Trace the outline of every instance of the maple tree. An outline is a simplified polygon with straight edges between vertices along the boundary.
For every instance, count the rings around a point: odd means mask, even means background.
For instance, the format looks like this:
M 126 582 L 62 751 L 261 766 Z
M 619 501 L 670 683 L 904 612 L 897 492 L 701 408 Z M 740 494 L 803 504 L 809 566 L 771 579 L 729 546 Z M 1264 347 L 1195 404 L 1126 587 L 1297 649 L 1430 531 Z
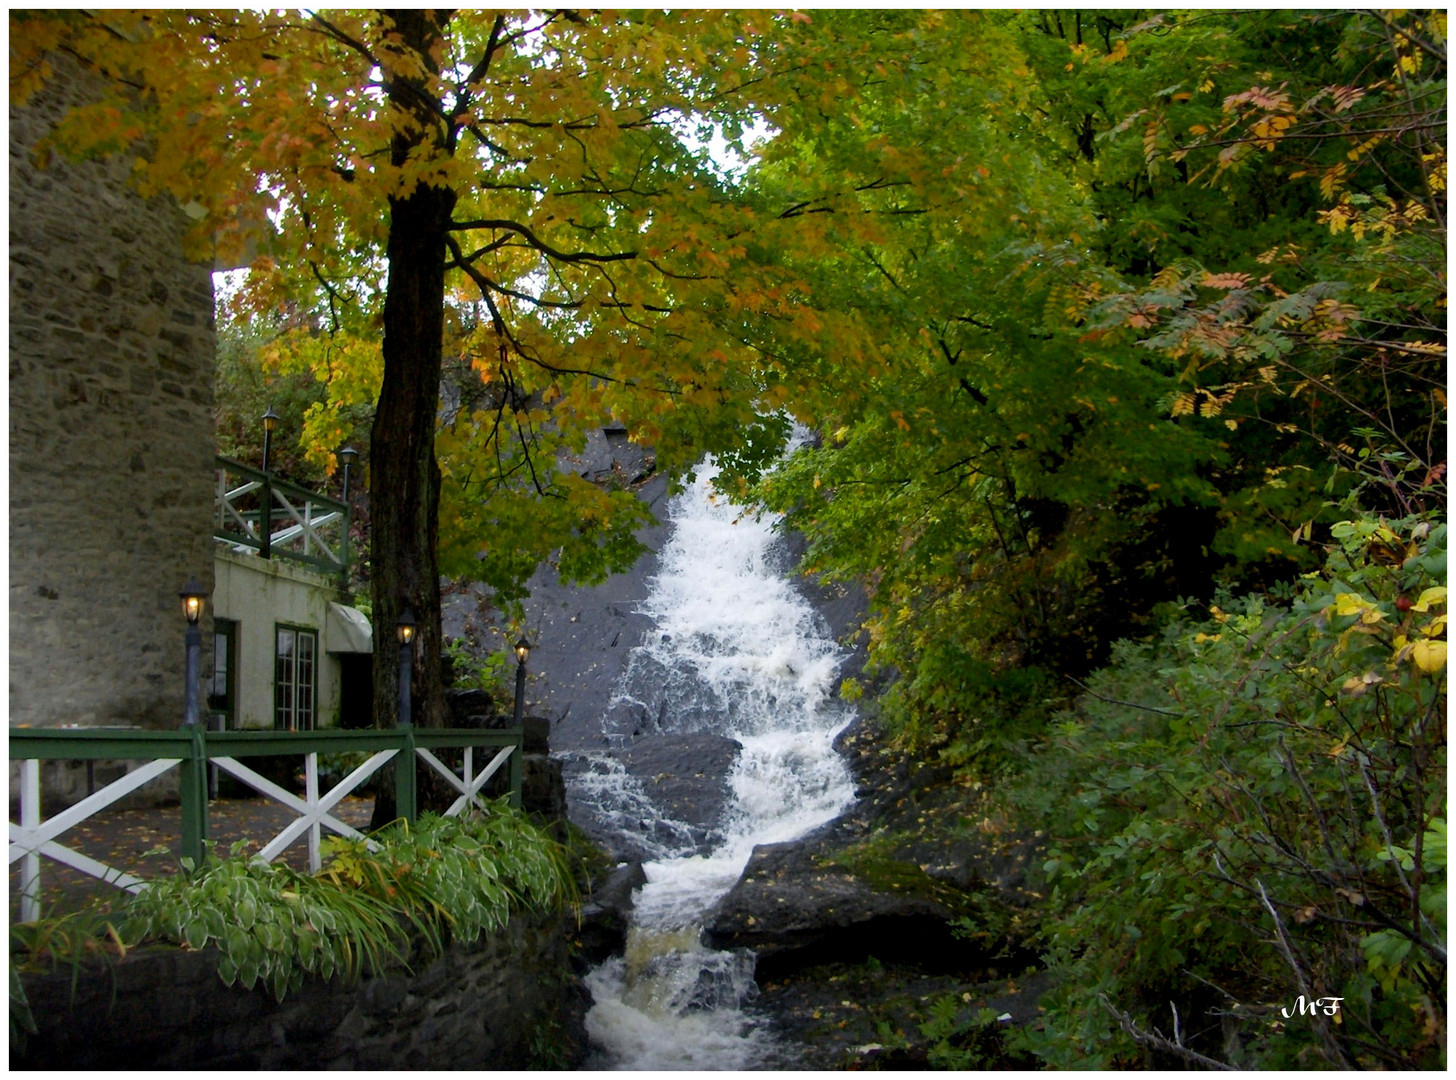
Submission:
M 316 314 L 279 345 L 280 361 L 328 370 L 341 384 L 310 416 L 309 440 L 328 459 L 341 408 L 376 395 L 369 458 L 374 623 L 389 628 L 407 604 L 421 624 L 423 723 L 441 723 L 438 548 L 455 571 L 481 570 L 516 588 L 546 549 L 564 545 L 563 570 L 588 578 L 635 555 L 629 532 L 642 516 L 629 491 L 603 491 L 555 470 L 555 452 L 610 418 L 657 451 L 659 466 L 680 469 L 709 449 L 737 447 L 762 458 L 783 424 L 760 416 L 783 398 L 764 376 L 764 355 L 741 333 L 745 317 L 771 316 L 793 326 L 805 303 L 764 257 L 780 239 L 755 209 L 727 197 L 700 141 L 714 132 L 741 152 L 744 128 L 793 94 L 795 62 L 786 58 L 782 39 L 804 17 L 786 17 L 771 40 L 772 17 L 747 13 L 410 12 L 178 12 L 30 13 L 12 17 L 12 97 L 22 100 L 49 76 L 48 54 L 62 50 L 109 80 L 96 101 L 71 111 L 47 146 L 74 155 L 145 146 L 134 167 L 142 193 L 173 193 L 195 219 L 194 247 L 253 268 L 234 308 L 262 314 L 285 304 Z M 436 432 L 448 299 L 451 348 L 487 387 Z M 393 717 L 394 652 L 380 649 L 375 666 L 377 722 Z M 441 518 L 441 487 L 453 494 Z

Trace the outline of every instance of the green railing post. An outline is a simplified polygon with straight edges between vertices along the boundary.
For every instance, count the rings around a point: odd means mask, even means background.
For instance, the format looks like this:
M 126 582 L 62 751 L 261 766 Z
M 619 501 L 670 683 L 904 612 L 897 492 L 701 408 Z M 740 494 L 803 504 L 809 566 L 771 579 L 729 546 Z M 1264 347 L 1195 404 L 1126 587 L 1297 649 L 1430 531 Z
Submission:
M 524 742 L 522 733 L 518 730 L 514 748 L 508 760 L 510 789 L 510 804 L 513 809 L 519 810 L 522 804 L 523 766 Z
M 205 735 L 199 723 L 191 726 L 188 753 L 179 766 L 179 779 L 181 803 L 181 855 L 192 859 L 197 866 L 201 865 L 208 832 L 207 776 Z
M 396 814 L 412 824 L 416 821 L 417 815 L 415 738 L 412 726 L 400 725 L 399 731 L 402 737 L 402 747 L 396 758 Z

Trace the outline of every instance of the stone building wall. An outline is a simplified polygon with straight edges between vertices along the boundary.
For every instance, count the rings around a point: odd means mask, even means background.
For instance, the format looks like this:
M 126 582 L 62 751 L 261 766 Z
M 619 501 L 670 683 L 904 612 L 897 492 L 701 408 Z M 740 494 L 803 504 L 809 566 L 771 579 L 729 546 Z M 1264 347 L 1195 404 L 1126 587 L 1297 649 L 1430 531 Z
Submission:
M 500 933 L 471 945 L 451 944 L 442 956 L 354 983 L 311 977 L 279 1004 L 261 985 L 249 990 L 224 986 L 217 974 L 218 952 L 156 947 L 131 952 L 107 967 L 83 970 L 74 983 L 70 968 L 22 979 L 38 1032 L 10 1045 L 11 1069 L 366 1070 L 571 1068 L 579 1065 L 587 1050 L 583 1020 L 591 998 L 572 970 L 568 949 L 569 915 L 535 919 L 518 913 Z
M 180 247 L 186 219 L 171 199 L 142 200 L 127 187 L 128 159 L 73 163 L 56 157 L 43 171 L 34 165 L 30 151 L 70 105 L 84 99 L 87 76 L 58 56 L 55 82 L 23 108 L 10 107 L 9 495 L 10 525 L 10 723 L 36 726 L 97 725 L 177 726 L 183 709 L 184 628 L 176 595 L 190 576 L 212 589 L 213 344 L 211 267 L 186 261 Z

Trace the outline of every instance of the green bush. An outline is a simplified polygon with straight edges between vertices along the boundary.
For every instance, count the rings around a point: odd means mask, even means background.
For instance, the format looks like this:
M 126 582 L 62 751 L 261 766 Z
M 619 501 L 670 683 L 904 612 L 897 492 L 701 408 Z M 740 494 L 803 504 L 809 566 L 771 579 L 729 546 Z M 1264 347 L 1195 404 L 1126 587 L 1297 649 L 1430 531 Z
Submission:
M 1445 525 L 1413 517 L 1393 523 L 1365 517 L 1334 528 L 1338 544 L 1321 573 L 1304 575 L 1287 606 L 1223 600 L 1205 623 L 1174 625 L 1158 643 L 1123 644 L 1074 711 L 1064 714 L 1009 799 L 1016 815 L 1044 827 L 1050 839 L 1042 871 L 1049 894 L 1048 957 L 1059 978 L 1042 1029 L 1024 1036 L 1029 1049 L 1055 1067 L 1100 1068 L 1218 1061 L 1246 1068 L 1441 1068 L 1445 1059 L 1445 646 Z M 1293 1012 L 1299 996 L 1343 998 L 1336 1016 Z
M 510 677 L 515 661 L 509 650 L 501 650 L 481 656 L 472 651 L 470 644 L 466 639 L 448 639 L 445 648 L 449 668 L 453 676 L 453 686 L 458 689 L 471 689 L 486 691 L 497 701 L 507 701 Z
M 209 856 L 200 867 L 185 858 L 179 874 L 156 879 L 112 914 L 82 923 L 71 917 L 11 928 L 12 971 L 87 958 L 105 946 L 118 953 L 148 941 L 220 950 L 219 975 L 227 985 L 266 985 L 280 1001 L 309 975 L 350 977 L 409 962 L 418 941 L 431 954 L 438 954 L 448 940 L 471 941 L 504 927 L 513 909 L 548 911 L 576 899 L 576 885 L 563 849 L 519 813 L 501 804 L 464 818 L 422 817 L 414 826 L 398 821 L 365 841 L 333 837 L 324 843 L 328 860 L 316 876 L 239 856 L 247 840 L 234 845 L 229 859 Z M 12 1027 L 25 1013 L 13 991 L 17 980 L 12 978 Z

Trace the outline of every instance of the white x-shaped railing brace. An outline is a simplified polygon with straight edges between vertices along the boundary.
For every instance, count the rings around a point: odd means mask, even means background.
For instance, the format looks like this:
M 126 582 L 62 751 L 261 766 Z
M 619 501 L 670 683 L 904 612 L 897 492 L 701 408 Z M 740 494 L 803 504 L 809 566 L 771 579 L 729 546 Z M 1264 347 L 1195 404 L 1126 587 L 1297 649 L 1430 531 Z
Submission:
M 60 835 L 121 798 L 180 764 L 180 759 L 158 759 L 141 766 L 51 818 L 42 820 L 40 816 L 40 761 L 26 758 L 22 763 L 21 823 L 9 825 L 9 864 L 24 860 L 21 871 L 21 921 L 31 921 L 40 917 L 39 897 L 40 875 L 39 855 L 44 854 L 58 862 L 133 892 L 139 891 L 145 884 L 143 880 L 54 842 Z
M 210 759 L 217 766 L 300 815 L 263 848 L 255 858 L 266 862 L 275 858 L 305 831 L 309 832 L 309 862 L 311 871 L 317 871 L 321 864 L 319 849 L 321 825 L 350 838 L 365 840 L 371 850 L 377 849 L 377 844 L 352 827 L 334 817 L 330 812 L 347 795 L 399 752 L 393 749 L 377 752 L 321 798 L 318 791 L 317 753 L 305 755 L 305 800 L 301 799 L 230 757 L 219 757 Z
M 466 747 L 464 755 L 463 779 L 455 775 L 454 771 L 446 766 L 428 750 L 416 747 L 416 753 L 428 763 L 461 794 L 447 810 L 444 816 L 457 816 L 469 802 L 483 810 L 487 809 L 478 796 L 481 789 L 509 758 L 515 747 L 508 746 L 500 750 L 480 774 L 472 778 L 473 747 Z

